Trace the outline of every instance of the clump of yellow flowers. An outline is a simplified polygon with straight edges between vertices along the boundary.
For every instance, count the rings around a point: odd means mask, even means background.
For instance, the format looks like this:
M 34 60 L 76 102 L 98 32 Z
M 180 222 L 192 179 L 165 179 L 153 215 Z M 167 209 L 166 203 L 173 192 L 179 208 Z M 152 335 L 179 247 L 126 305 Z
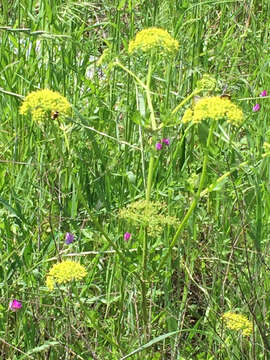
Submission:
M 149 52 L 153 50 L 157 50 L 163 53 L 168 54 L 174 54 L 178 51 L 179 45 L 178 41 L 172 38 L 170 34 L 166 30 L 156 27 L 152 27 L 142 30 L 136 34 L 135 39 L 130 41 L 129 44 L 128 52 L 131 54 L 137 51 Z
M 71 105 L 66 98 L 59 93 L 48 89 L 43 89 L 32 92 L 26 96 L 19 110 L 20 114 L 24 115 L 31 114 L 34 121 L 39 122 L 43 121 L 49 118 L 54 118 L 55 114 L 60 118 L 71 113 Z
M 234 313 L 235 312 L 227 312 L 222 315 L 223 320 L 225 321 L 226 327 L 232 330 L 241 331 L 244 336 L 249 336 L 252 334 L 253 330 L 253 326 L 251 321 L 249 321 L 247 317 L 243 315 Z
M 165 214 L 163 213 L 168 211 L 164 203 L 144 200 L 140 200 L 130 204 L 125 208 L 120 210 L 119 217 L 128 221 L 139 227 L 142 226 L 147 227 L 147 231 L 150 236 L 157 236 L 161 234 L 165 225 L 169 225 L 176 226 L 178 222 L 176 217 Z
M 53 265 L 48 274 L 46 280 L 46 286 L 47 286 L 49 290 L 53 290 L 55 284 L 61 284 L 69 282 L 75 280 L 80 280 L 86 276 L 87 274 L 86 268 L 75 261 L 67 260 Z
M 217 96 L 201 98 L 193 107 L 186 110 L 182 119 L 183 123 L 191 122 L 195 123 L 199 123 L 204 120 L 210 119 L 218 121 L 219 120 L 226 119 L 228 122 L 238 126 L 242 123 L 244 118 L 242 110 L 236 105 L 226 98 L 222 98 Z

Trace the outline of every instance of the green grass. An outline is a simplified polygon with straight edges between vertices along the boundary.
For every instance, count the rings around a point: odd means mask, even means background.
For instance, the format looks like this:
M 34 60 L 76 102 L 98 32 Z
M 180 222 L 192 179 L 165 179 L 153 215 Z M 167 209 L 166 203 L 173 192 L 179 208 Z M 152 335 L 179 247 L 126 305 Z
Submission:
M 0 9 L 0 233 L 0 359 L 74 359 L 199 360 L 270 359 L 269 321 L 270 305 L 269 298 L 270 168 L 269 157 L 264 157 L 263 143 L 270 142 L 268 111 L 270 107 L 268 98 L 258 98 L 263 89 L 270 91 L 269 65 L 270 5 L 268 0 L 177 1 L 167 0 L 134 0 L 75 2 L 60 0 L 1 0 Z M 245 121 L 239 128 L 222 124 L 214 129 L 213 139 L 207 151 L 205 145 L 209 128 L 183 125 L 180 121 L 191 101 L 174 116 L 169 116 L 172 110 L 195 89 L 197 80 L 207 73 L 217 79 L 216 95 L 221 94 L 225 87 L 232 100 L 244 110 Z M 153 132 L 142 125 L 151 115 L 146 93 L 122 67 L 113 65 L 117 60 L 147 83 L 147 59 L 128 55 L 128 44 L 138 31 L 151 26 L 163 27 L 181 44 L 176 56 L 154 64 L 151 79 L 152 100 L 156 119 L 160 122 L 171 121 L 173 125 Z M 34 90 L 48 88 L 64 95 L 73 106 L 73 114 L 65 120 L 65 132 L 49 117 L 47 123 L 40 127 L 27 116 L 19 115 L 22 98 Z M 176 226 L 166 226 L 153 237 L 145 225 L 138 226 L 119 218 L 120 210 L 146 196 L 150 162 L 153 166 L 150 197 L 154 201 L 163 203 L 162 213 L 178 218 Z M 64 259 L 72 259 L 86 266 L 88 276 L 83 280 L 57 288 L 51 293 L 46 286 L 46 275 L 53 264 Z M 238 332 L 227 329 L 221 318 L 222 314 L 230 310 L 244 314 L 253 322 L 254 330 L 252 336 L 244 337 Z M 196 198 L 206 150 L 208 158 L 203 189 L 215 184 L 204 196 Z M 198 201 L 178 236 L 174 236 L 195 197 Z M 11 299 L 21 300 L 23 307 L 17 312 L 8 311 L 8 306 Z M 154 145 L 163 138 L 170 138 L 170 145 L 158 152 Z M 96 62 L 107 47 L 111 50 L 106 61 L 100 66 Z M 65 232 L 74 233 L 75 241 L 70 245 L 65 244 Z M 252 108 L 257 102 L 261 104 L 261 110 L 253 113 Z M 125 243 L 123 237 L 128 230 L 133 236 Z M 225 172 L 230 172 L 222 181 L 215 183 Z

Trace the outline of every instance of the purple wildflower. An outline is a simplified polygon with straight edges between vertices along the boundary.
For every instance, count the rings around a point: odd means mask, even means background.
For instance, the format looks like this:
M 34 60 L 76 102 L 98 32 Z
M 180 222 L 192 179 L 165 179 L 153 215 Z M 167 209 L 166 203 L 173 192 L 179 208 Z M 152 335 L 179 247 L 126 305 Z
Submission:
M 124 240 L 127 241 L 130 239 L 131 235 L 129 232 L 126 232 L 124 235 Z
M 15 312 L 22 308 L 22 303 L 19 301 L 15 299 L 13 300 L 11 300 L 9 304 L 9 310 L 10 310 Z
M 253 108 L 253 112 L 256 112 L 260 110 L 260 104 L 256 104 Z
M 156 146 L 156 150 L 161 150 L 162 148 L 162 143 L 157 143 Z
M 267 91 L 265 90 L 263 90 L 260 95 L 260 97 L 264 97 L 267 96 Z
M 163 138 L 161 142 L 168 146 L 170 145 L 170 140 L 167 138 Z
M 66 244 L 71 244 L 74 240 L 74 235 L 71 233 L 67 232 L 65 238 L 66 242 L 65 240 Z

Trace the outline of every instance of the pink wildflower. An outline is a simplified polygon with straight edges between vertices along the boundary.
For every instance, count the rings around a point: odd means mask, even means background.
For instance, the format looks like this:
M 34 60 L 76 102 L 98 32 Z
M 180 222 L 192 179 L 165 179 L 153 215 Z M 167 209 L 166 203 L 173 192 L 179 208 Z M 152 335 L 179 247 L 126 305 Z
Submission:
M 131 235 L 129 232 L 126 232 L 124 235 L 124 240 L 127 241 L 130 239 Z
M 260 110 L 260 104 L 256 104 L 253 108 L 253 112 L 256 112 Z
M 22 303 L 19 301 L 15 299 L 13 300 L 11 300 L 9 304 L 9 310 L 10 310 L 15 312 L 22 308 Z

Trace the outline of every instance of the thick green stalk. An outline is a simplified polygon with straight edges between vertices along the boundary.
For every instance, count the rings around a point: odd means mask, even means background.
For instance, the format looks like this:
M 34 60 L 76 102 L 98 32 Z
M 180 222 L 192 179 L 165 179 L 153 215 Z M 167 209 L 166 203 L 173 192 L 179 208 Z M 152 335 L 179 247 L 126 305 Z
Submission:
M 134 78 L 141 87 L 146 90 L 147 89 L 147 85 L 144 84 L 134 73 L 118 61 L 117 60 L 114 64 L 115 66 L 119 66 L 121 68 Z
M 152 66 L 152 62 L 150 58 L 148 66 L 147 82 L 146 85 L 146 90 L 147 102 L 150 113 L 150 118 L 152 129 L 154 132 L 157 128 L 157 126 L 152 101 L 150 88 L 151 84 Z
M 141 282 L 142 298 L 142 309 L 144 324 L 144 333 L 145 339 L 147 339 L 148 330 L 147 332 L 148 319 L 147 302 L 147 230 L 145 227 L 144 232 L 143 245 L 143 249 L 142 264 L 143 278 Z
M 150 113 L 150 117 L 151 127 L 154 132 L 157 128 L 157 127 L 154 110 L 152 102 L 150 86 L 151 86 L 152 65 L 152 62 L 150 58 L 148 66 L 147 82 L 146 85 L 146 90 L 147 102 Z M 148 173 L 147 183 L 146 196 L 146 200 L 150 202 L 151 189 L 154 167 L 154 157 L 151 153 L 149 164 Z
M 201 196 L 201 193 L 205 182 L 207 171 L 208 157 L 209 153 L 209 149 L 212 139 L 214 129 L 215 125 L 216 125 L 214 121 L 213 121 L 210 128 L 207 141 L 206 147 L 204 151 L 204 155 L 203 162 L 202 172 L 198 189 L 196 194 L 187 212 L 179 226 L 170 244 L 168 249 L 159 266 L 158 271 L 162 267 L 176 242 L 184 228 L 195 208 Z
M 145 227 L 144 232 L 143 246 L 142 267 L 143 279 L 141 283 L 142 295 L 142 307 L 144 322 L 144 335 L 147 340 L 147 332 L 148 334 L 147 327 L 148 322 L 147 299 L 147 272 L 148 250 L 148 245 L 147 230 Z M 150 121 L 153 132 L 157 129 L 156 121 L 151 96 L 151 90 L 150 92 L 152 69 L 152 63 L 151 59 L 149 60 L 147 77 L 146 90 L 147 102 L 150 113 Z M 151 154 L 149 162 L 147 182 L 146 197 L 146 201 L 150 201 L 151 194 L 151 190 L 154 168 L 154 158 L 153 154 Z
M 147 182 L 146 197 L 146 201 L 150 201 L 151 189 L 153 175 L 154 167 L 154 157 L 152 154 L 149 161 L 148 175 Z
M 179 104 L 178 104 L 172 112 L 171 114 L 173 115 L 188 101 L 193 97 L 201 92 L 203 90 L 197 89 L 196 89 L 188 96 Z

